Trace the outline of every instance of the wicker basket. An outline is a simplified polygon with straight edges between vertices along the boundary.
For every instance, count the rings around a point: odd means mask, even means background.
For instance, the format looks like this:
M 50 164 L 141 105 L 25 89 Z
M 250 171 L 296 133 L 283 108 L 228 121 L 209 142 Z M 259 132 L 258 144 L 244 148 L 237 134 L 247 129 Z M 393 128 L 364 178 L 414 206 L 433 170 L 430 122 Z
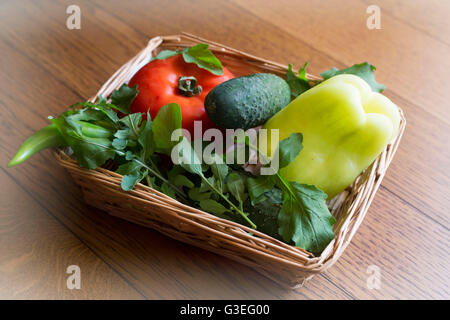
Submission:
M 284 243 L 260 232 L 180 203 L 167 196 L 139 183 L 132 191 L 126 192 L 120 188 L 121 176 L 104 168 L 93 170 L 83 169 L 60 149 L 55 154 L 58 162 L 68 170 L 83 192 L 85 200 L 88 204 L 106 211 L 112 215 L 156 230 L 170 237 L 219 254 L 247 265 L 284 286 L 298 287 L 315 274 L 323 272 L 337 260 L 349 243 L 364 218 L 385 173 L 396 151 L 406 124 L 402 111 L 400 109 L 401 121 L 399 133 L 368 169 L 363 172 L 350 187 L 328 202 L 329 208 L 337 221 L 334 226 L 335 236 L 320 256 L 316 257 L 304 250 Z M 187 47 L 201 42 L 210 44 L 210 48 L 223 63 L 237 76 L 257 72 L 269 72 L 284 76 L 287 70 L 287 66 L 259 58 L 231 48 L 187 34 L 171 36 L 161 36 L 151 39 L 146 47 L 116 72 L 102 87 L 92 101 L 100 95 L 106 97 L 128 80 L 154 55 L 162 49 L 171 49 Z M 311 80 L 319 78 L 308 75 Z

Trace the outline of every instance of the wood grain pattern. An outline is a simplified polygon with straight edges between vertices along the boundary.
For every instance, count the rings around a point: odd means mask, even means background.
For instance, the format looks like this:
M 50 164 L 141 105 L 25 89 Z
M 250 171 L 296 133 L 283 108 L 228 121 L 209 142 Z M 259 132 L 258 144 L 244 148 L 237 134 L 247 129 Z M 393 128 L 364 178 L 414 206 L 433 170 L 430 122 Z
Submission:
M 120 299 L 127 298 L 140 299 L 144 298 L 121 277 L 53 217 L 49 214 L 24 192 L 24 190 L 1 169 L 0 174 L 1 184 L 0 189 L 2 208 L 0 212 L 0 299 L 28 298 L 53 299 Z M 69 290 L 66 285 L 67 277 L 66 270 L 69 265 L 76 265 L 80 267 L 81 275 L 81 290 Z
M 437 40 L 450 45 L 450 22 L 448 18 L 448 13 L 450 9 L 450 3 L 445 1 L 435 0 L 414 0 L 413 5 L 406 5 L 404 0 L 390 0 L 388 1 L 383 1 L 381 5 L 384 14 L 390 15 L 397 20 Z M 362 0 L 368 5 L 373 4 L 373 1 L 369 0 Z
M 297 2 L 240 0 L 226 1 L 135 1 L 131 3 L 115 1 L 79 1 L 82 12 L 82 30 L 68 30 L 65 26 L 66 8 L 72 1 L 11 1 L 2 3 L 0 13 L 0 85 L 0 107 L 2 111 L 0 138 L 2 172 L 2 208 L 0 224 L 0 297 L 7 298 L 205 298 L 320 299 L 449 298 L 449 248 L 450 120 L 447 112 L 450 95 L 446 81 L 450 53 L 448 4 L 419 0 L 415 6 L 399 0 L 381 2 L 382 30 L 369 31 L 365 26 L 367 1 L 359 0 L 342 2 L 332 1 Z M 363 224 L 338 263 L 322 276 L 316 277 L 303 288 L 288 291 L 241 265 L 205 251 L 171 240 L 157 233 L 114 218 L 83 204 L 80 192 L 63 169 L 59 168 L 49 152 L 37 155 L 26 164 L 10 169 L 3 168 L 20 143 L 30 134 L 47 123 L 46 116 L 59 114 L 68 105 L 90 97 L 111 74 L 156 35 L 177 33 L 184 30 L 281 63 L 293 63 L 298 66 L 309 60 L 311 73 L 317 74 L 333 66 L 340 67 L 367 60 L 378 67 L 377 78 L 388 86 L 387 95 L 406 111 L 408 126 L 398 152 Z M 63 265 L 75 256 L 93 282 L 78 292 L 68 292 L 59 287 L 66 276 Z M 366 268 L 370 265 L 380 266 L 382 274 L 381 290 L 368 290 Z M 15 197 L 5 196 L 10 191 Z M 427 15 L 418 15 L 426 9 Z

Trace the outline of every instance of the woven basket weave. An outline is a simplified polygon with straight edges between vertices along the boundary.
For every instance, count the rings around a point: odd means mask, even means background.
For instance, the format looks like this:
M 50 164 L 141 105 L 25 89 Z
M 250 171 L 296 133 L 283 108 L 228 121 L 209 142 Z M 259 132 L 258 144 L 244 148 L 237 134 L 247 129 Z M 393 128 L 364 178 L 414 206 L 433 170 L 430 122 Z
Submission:
M 284 243 L 260 232 L 183 204 L 140 183 L 133 190 L 126 192 L 121 189 L 121 176 L 104 168 L 89 170 L 82 168 L 59 148 L 55 153 L 58 162 L 67 169 L 82 190 L 86 203 L 106 211 L 112 215 L 156 230 L 170 237 L 219 254 L 247 265 L 284 286 L 294 288 L 300 286 L 315 274 L 323 272 L 337 260 L 349 243 L 364 218 L 385 173 L 396 151 L 406 124 L 403 113 L 400 108 L 401 122 L 398 134 L 374 162 L 356 179 L 352 185 L 327 203 L 336 221 L 334 226 L 335 236 L 320 256 L 316 257 L 304 250 Z M 107 97 L 116 89 L 126 82 L 145 64 L 162 49 L 175 49 L 187 47 L 199 43 L 208 43 L 215 54 L 236 76 L 259 72 L 270 72 L 284 77 L 288 67 L 188 34 L 171 36 L 161 36 L 151 39 L 146 47 L 116 72 L 90 101 L 94 102 L 99 95 Z M 320 79 L 309 74 L 309 79 Z

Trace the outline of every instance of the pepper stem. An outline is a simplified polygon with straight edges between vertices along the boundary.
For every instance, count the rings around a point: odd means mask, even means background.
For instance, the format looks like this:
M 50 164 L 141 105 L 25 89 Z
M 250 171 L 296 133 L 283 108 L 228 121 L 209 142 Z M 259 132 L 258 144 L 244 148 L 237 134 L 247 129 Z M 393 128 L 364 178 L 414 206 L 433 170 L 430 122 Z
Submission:
M 197 80 L 195 77 L 191 76 L 181 76 L 178 81 L 178 87 L 182 95 L 186 96 L 187 97 L 192 97 L 196 95 L 200 95 L 202 91 L 202 87 L 199 85 L 197 85 Z

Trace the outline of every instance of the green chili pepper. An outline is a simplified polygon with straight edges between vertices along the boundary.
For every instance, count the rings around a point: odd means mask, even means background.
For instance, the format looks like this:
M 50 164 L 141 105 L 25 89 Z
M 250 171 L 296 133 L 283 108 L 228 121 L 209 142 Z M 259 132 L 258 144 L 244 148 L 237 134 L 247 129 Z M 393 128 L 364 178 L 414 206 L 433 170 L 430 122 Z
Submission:
M 20 147 L 13 159 L 8 164 L 8 168 L 22 163 L 36 153 L 44 149 L 54 147 L 63 146 L 67 145 L 57 128 L 54 124 L 52 124 L 43 128 L 28 138 Z M 108 138 L 112 136 L 112 132 L 107 129 L 85 121 L 75 120 L 74 122 L 81 126 L 81 131 L 83 135 L 92 138 Z
M 74 122 L 80 125 L 82 134 L 88 137 L 95 138 L 107 138 L 112 136 L 113 135 L 111 131 L 107 129 L 97 125 L 87 122 L 79 120 L 75 120 Z
M 22 163 L 36 153 L 44 149 L 59 146 L 61 146 L 65 144 L 56 127 L 54 124 L 52 124 L 38 131 L 28 138 L 20 147 L 13 159 L 8 163 L 8 168 Z

